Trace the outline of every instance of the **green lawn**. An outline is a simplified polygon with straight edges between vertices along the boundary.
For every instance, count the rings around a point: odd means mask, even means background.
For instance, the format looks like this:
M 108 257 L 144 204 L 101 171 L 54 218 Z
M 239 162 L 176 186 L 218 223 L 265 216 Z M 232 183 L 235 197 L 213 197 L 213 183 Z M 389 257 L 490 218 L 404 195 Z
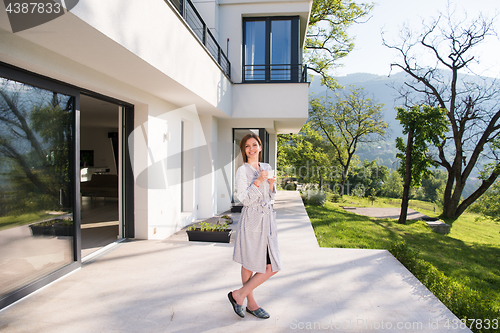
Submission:
M 323 247 L 357 248 L 370 249 L 389 249 L 393 241 L 400 240 L 405 240 L 410 247 L 420 252 L 422 259 L 428 261 L 445 274 L 478 291 L 495 302 L 496 308 L 500 309 L 500 222 L 476 214 L 466 213 L 452 223 L 452 228 L 449 235 L 438 234 L 430 230 L 423 221 L 411 222 L 405 225 L 398 224 L 396 220 L 371 218 L 359 215 L 344 210 L 339 206 L 372 206 L 371 202 L 366 199 L 344 197 L 343 202 L 339 203 L 327 202 L 324 207 L 310 206 L 305 206 L 312 223 L 319 245 Z M 440 212 L 434 212 L 433 205 L 425 202 L 413 202 L 409 207 L 431 216 L 437 216 Z M 374 207 L 398 207 L 399 200 L 379 198 L 374 202 Z
M 344 196 L 339 203 L 340 206 L 365 207 L 400 207 L 401 203 L 401 199 L 377 197 L 373 203 L 367 198 L 361 198 L 354 196 Z M 434 217 L 438 216 L 441 212 L 437 204 L 422 201 L 414 200 L 410 200 L 409 207 L 413 209 L 423 213 L 429 216 Z
M 38 213 L 29 213 L 13 216 L 12 215 L 8 216 L 0 217 L 0 230 L 6 229 L 23 225 L 28 224 L 33 222 L 42 221 L 49 218 L 54 217 L 54 215 L 49 214 L 42 212 Z

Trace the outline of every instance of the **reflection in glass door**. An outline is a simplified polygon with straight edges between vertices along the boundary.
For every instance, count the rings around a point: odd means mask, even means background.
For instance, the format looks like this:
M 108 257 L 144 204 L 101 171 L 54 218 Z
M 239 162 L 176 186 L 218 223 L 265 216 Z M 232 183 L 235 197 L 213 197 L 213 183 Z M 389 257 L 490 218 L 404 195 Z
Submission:
M 72 177 L 72 157 L 73 151 L 75 98 L 70 96 L 0 77 L 0 282 L 0 300 L 19 289 L 73 262 L 75 257 L 74 250 L 75 229 L 73 223 L 74 199 Z

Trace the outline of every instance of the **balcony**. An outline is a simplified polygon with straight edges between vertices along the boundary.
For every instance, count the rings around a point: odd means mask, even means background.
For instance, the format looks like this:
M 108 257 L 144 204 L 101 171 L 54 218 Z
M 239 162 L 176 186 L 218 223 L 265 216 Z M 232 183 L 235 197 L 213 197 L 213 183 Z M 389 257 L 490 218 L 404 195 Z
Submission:
M 275 64 L 271 65 L 244 65 L 244 83 L 249 83 L 253 82 L 258 83 L 283 83 L 287 82 L 294 83 L 303 83 L 307 82 L 307 66 L 300 64 Z
M 268 119 L 274 121 L 274 127 L 277 133 L 297 133 L 308 119 L 308 93 L 309 83 L 304 83 L 260 82 L 255 81 L 250 83 L 234 84 L 232 93 L 233 103 L 233 108 L 232 119 L 256 119 L 263 120 Z
M 204 45 L 208 52 L 219 65 L 224 73 L 225 73 L 230 80 L 231 77 L 231 64 L 213 35 L 207 27 L 200 14 L 199 14 L 191 0 L 164 0 L 170 2 L 182 17 L 201 43 Z

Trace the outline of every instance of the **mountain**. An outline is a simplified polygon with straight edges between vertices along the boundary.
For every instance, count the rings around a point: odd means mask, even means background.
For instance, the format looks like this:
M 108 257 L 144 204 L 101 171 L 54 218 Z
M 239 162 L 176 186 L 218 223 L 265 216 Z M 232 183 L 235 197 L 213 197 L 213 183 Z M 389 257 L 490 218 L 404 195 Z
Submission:
M 399 72 L 390 76 L 385 76 L 366 73 L 356 73 L 336 78 L 339 84 L 344 87 L 347 93 L 350 85 L 356 88 L 363 87 L 368 97 L 373 99 L 378 103 L 384 103 L 383 111 L 384 119 L 389 125 L 392 130 L 390 135 L 387 139 L 392 141 L 397 137 L 402 135 L 402 127 L 396 119 L 396 112 L 395 107 L 403 104 L 399 98 L 399 94 L 395 88 L 403 86 L 405 81 L 410 78 L 405 72 Z M 462 88 L 467 84 L 473 84 L 488 87 L 496 84 L 496 78 L 464 74 L 459 74 L 458 87 Z M 329 91 L 326 87 L 321 85 L 319 76 L 314 76 L 309 89 L 309 95 L 322 96 L 328 95 L 335 101 L 335 92 Z M 440 76 L 442 82 L 450 82 L 452 73 L 449 70 L 439 70 L 435 73 Z M 490 103 L 490 106 L 494 106 L 497 102 L 494 98 Z M 489 106 L 486 102 L 485 106 Z
M 375 102 L 384 104 L 383 111 L 384 120 L 389 124 L 389 133 L 385 140 L 369 144 L 361 145 L 356 153 L 362 162 L 365 158 L 371 161 L 376 159 L 378 164 L 387 166 L 391 170 L 397 169 L 398 163 L 396 156 L 395 137 L 407 137 L 402 134 L 402 128 L 399 122 L 396 118 L 397 113 L 395 107 L 401 105 L 398 93 L 394 87 L 402 86 L 408 77 L 404 72 L 400 72 L 389 76 L 391 77 L 365 73 L 356 73 L 341 77 L 337 77 L 337 82 L 342 85 L 347 92 L 350 85 L 356 88 L 363 87 L 368 97 L 373 99 Z M 319 77 L 314 77 L 309 88 L 310 97 L 329 96 L 335 101 L 335 92 L 329 91 L 326 87 L 321 85 Z M 477 187 L 478 179 L 477 166 L 476 171 L 471 174 L 466 189 L 464 189 L 463 196 L 466 197 Z M 479 77 L 464 75 L 460 78 L 470 82 L 493 84 L 495 79 L 486 77 Z M 446 79 L 449 79 L 450 73 L 444 71 L 440 74 Z
M 373 99 L 377 103 L 381 103 L 385 106 L 382 108 L 384 120 L 389 124 L 389 129 L 388 134 L 385 140 L 379 142 L 360 146 L 356 154 L 362 162 L 364 159 L 373 160 L 377 159 L 379 165 L 384 165 L 393 170 L 397 168 L 395 140 L 396 136 L 403 136 L 401 124 L 396 119 L 396 114 L 395 106 L 399 105 L 397 100 L 398 96 L 397 92 L 393 87 L 404 83 L 405 76 L 404 73 L 398 73 L 389 77 L 366 73 L 356 73 L 341 77 L 337 77 L 338 83 L 343 86 L 347 92 L 350 85 L 356 88 L 363 87 L 368 97 Z M 321 85 L 319 77 L 314 77 L 309 88 L 310 97 L 330 96 L 333 102 L 335 99 L 335 92 L 329 91 L 327 87 Z
M 398 86 L 404 83 L 405 73 L 398 73 L 389 77 L 366 73 L 356 73 L 341 77 L 337 77 L 338 83 L 344 87 L 347 92 L 350 85 L 356 88 L 363 87 L 368 97 L 373 99 L 378 103 L 384 104 L 383 110 L 384 120 L 388 123 L 391 130 L 390 135 L 387 140 L 393 141 L 398 136 L 402 136 L 402 127 L 396 119 L 396 112 L 395 107 L 401 104 L 397 100 L 399 95 L 393 86 Z M 309 92 L 310 96 L 330 96 L 334 102 L 335 99 L 334 92 L 328 90 L 327 87 L 321 85 L 319 77 L 314 77 L 309 88 Z

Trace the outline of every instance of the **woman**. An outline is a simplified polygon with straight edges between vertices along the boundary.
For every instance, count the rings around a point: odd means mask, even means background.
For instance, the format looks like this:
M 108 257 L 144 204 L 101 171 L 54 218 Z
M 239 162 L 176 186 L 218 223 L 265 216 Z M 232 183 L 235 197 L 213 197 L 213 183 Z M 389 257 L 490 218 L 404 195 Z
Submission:
M 260 138 L 256 134 L 250 133 L 241 139 L 240 148 L 245 163 L 236 172 L 236 187 L 237 197 L 243 204 L 239 226 L 234 248 L 233 260 L 241 264 L 242 287 L 229 293 L 228 297 L 236 314 L 243 318 L 245 314 L 243 310 L 243 301 L 247 299 L 246 311 L 259 318 L 265 319 L 269 318 L 269 314 L 257 304 L 253 294 L 253 290 L 279 271 L 281 267 L 280 255 L 277 240 L 276 214 L 271 205 L 271 201 L 275 196 L 276 190 L 275 185 L 276 177 L 268 178 L 268 171 L 272 170 L 269 164 L 259 162 L 262 156 L 262 146 Z

